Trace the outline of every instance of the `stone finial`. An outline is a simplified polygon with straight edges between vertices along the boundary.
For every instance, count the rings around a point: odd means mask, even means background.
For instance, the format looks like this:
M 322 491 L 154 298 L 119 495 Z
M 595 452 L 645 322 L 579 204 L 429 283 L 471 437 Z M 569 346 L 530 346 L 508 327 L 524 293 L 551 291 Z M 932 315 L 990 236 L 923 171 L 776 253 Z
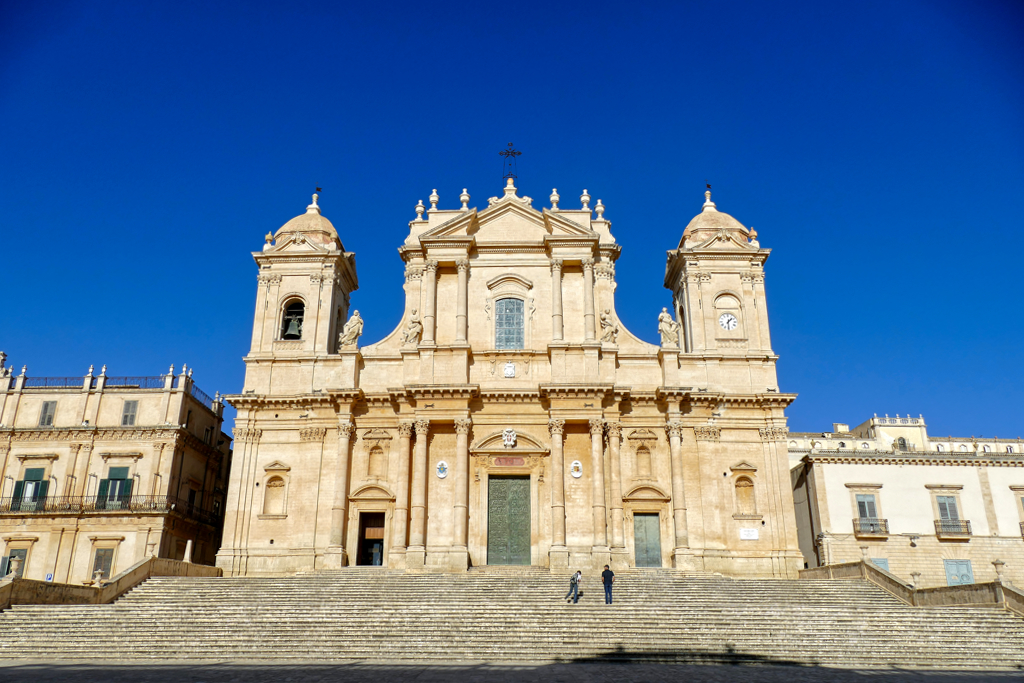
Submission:
M 504 190 L 504 194 L 506 197 L 515 195 L 517 190 L 514 184 L 514 180 L 512 177 L 508 177 L 506 183 Z
M 415 220 L 418 221 L 424 221 L 423 215 L 426 210 L 422 200 L 419 200 L 415 208 L 415 213 L 416 211 L 417 216 Z
M 91 364 L 88 369 L 87 376 L 92 376 L 94 372 L 94 365 Z
M 705 191 L 705 202 L 702 209 L 706 211 L 711 210 L 717 211 L 715 203 L 711 201 L 711 190 L 709 189 Z
M 549 198 L 552 205 L 552 210 L 558 210 L 558 204 L 560 197 L 557 192 L 557 188 L 553 188 L 552 193 Z
M 174 375 L 174 371 L 175 367 L 173 363 L 169 367 L 169 375 Z
M 466 188 L 464 188 L 459 198 L 462 204 L 461 211 L 468 211 L 468 204 L 470 200 L 470 196 L 468 193 Z
M 605 211 L 605 208 L 600 199 L 598 199 L 594 209 L 597 215 L 597 220 L 603 221 L 603 215 Z
M 21 370 L 21 375 L 19 375 L 23 377 L 26 376 L 27 370 L 27 365 L 23 365 L 22 369 Z
M 214 401 L 216 402 L 220 402 L 221 400 L 221 396 L 219 391 L 216 391 L 215 394 Z
M 591 197 L 585 188 L 580 198 L 582 205 L 582 209 L 588 210 L 590 209 L 589 204 Z
M 1004 562 L 998 558 L 991 563 L 994 567 L 996 574 L 996 580 L 1003 583 L 1003 573 L 1005 562 Z
M 107 367 L 105 364 L 101 366 L 101 371 L 100 376 L 105 376 L 107 368 Z
M 270 245 L 273 241 L 274 240 L 272 232 L 268 232 L 265 236 L 265 240 L 266 244 Z
M 318 198 L 318 194 L 314 193 L 312 196 L 312 203 L 307 206 L 307 214 L 312 213 L 320 215 L 320 208 L 317 203 Z
M 188 371 L 188 377 L 191 378 L 193 374 L 193 368 L 190 368 Z
M 436 211 L 439 200 L 439 196 L 434 188 L 428 198 L 431 205 L 429 211 Z
M 910 577 L 911 575 L 911 586 L 916 589 L 920 584 L 920 577 L 923 575 L 919 572 L 911 572 Z
M 182 373 L 183 375 L 187 374 L 187 364 L 183 363 L 182 368 Z

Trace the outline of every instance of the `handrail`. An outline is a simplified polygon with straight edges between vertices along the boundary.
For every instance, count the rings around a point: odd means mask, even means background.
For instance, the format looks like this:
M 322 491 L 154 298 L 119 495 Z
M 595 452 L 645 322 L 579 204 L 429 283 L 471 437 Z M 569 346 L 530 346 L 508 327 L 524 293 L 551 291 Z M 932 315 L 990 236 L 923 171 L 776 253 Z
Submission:
M 21 498 L 0 498 L 0 514 L 95 513 L 102 514 L 126 512 L 143 512 L 164 513 L 175 512 L 187 518 L 203 523 L 214 525 L 220 520 L 220 514 L 213 510 L 202 508 L 183 499 L 172 496 L 145 496 L 144 495 L 111 498 L 94 496 L 51 496 L 36 500 Z

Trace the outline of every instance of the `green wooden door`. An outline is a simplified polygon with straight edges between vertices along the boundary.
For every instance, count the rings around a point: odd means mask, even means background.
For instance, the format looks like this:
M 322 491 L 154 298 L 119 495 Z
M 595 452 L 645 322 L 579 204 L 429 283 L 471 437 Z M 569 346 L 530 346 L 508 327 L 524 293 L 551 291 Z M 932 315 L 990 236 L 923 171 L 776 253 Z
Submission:
M 635 567 L 662 567 L 659 514 L 655 513 L 636 513 L 634 520 Z
M 488 545 L 487 564 L 492 565 L 531 565 L 530 481 L 530 477 L 489 477 L 488 492 Z

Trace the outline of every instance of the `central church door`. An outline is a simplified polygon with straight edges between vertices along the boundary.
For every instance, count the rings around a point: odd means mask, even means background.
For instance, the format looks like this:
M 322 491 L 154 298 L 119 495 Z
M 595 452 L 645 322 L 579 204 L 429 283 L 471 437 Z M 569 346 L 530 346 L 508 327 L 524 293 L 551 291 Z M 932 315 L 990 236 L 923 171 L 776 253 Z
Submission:
M 488 542 L 487 565 L 531 565 L 530 476 L 493 476 L 488 478 Z
M 634 520 L 635 567 L 662 567 L 660 536 L 660 528 L 659 513 L 647 514 L 635 513 Z

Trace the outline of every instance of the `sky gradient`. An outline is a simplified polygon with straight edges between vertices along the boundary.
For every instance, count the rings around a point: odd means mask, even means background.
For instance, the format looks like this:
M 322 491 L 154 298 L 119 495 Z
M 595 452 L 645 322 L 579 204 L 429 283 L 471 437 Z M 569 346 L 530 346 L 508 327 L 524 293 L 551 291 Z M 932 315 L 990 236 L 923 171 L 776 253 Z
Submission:
M 11 0 L 0 5 L 0 295 L 0 346 L 17 372 L 26 363 L 32 376 L 80 375 L 105 363 L 111 375 L 154 375 L 187 361 L 204 391 L 232 393 L 241 389 L 255 300 L 256 272 L 250 253 L 261 249 L 264 235 L 304 211 L 315 184 L 324 187 L 319 204 L 357 260 L 360 285 L 352 300 L 365 319 L 364 345 L 391 332 L 402 314 L 403 268 L 397 252 L 417 204 L 437 188 L 443 208 L 455 208 L 464 186 L 478 208 L 502 190 L 500 150 L 511 140 L 521 151 L 518 187 L 540 209 L 555 186 L 567 208 L 584 189 L 603 202 L 623 252 L 617 264 L 617 314 L 630 332 L 655 343 L 657 313 L 672 300 L 663 286 L 665 255 L 700 208 L 707 179 L 719 209 L 756 228 L 762 246 L 774 250 L 765 268 L 769 313 L 782 390 L 800 394 L 788 413 L 794 431 L 826 431 L 834 421 L 856 424 L 875 414 L 924 414 L 931 435 L 1024 437 L 1024 309 L 1021 299 L 1024 197 L 1024 4 L 1018 2 L 702 3 L 431 4 L 425 3 L 36 3 Z

